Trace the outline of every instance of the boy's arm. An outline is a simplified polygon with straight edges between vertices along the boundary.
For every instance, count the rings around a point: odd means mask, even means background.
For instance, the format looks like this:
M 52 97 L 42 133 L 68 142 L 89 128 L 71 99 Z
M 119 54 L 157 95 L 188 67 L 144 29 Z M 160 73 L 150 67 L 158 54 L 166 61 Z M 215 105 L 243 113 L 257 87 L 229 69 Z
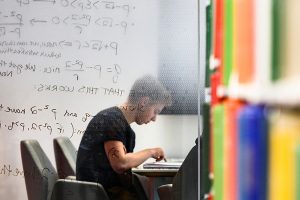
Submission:
M 165 158 L 163 150 L 160 148 L 152 148 L 146 149 L 133 153 L 127 153 L 126 149 L 122 142 L 118 141 L 108 141 L 104 143 L 104 145 L 105 151 L 109 161 L 114 171 L 120 174 L 123 173 L 129 169 L 138 166 L 144 162 L 149 158 L 153 158 L 159 161 Z

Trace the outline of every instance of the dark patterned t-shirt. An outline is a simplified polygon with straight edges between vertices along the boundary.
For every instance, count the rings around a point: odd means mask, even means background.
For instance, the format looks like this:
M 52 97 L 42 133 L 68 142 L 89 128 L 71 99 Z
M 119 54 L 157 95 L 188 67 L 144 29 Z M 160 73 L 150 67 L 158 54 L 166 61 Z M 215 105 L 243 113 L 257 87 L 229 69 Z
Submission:
M 114 140 L 121 141 L 124 145 L 127 151 L 132 153 L 135 146 L 135 134 L 126 120 L 121 110 L 117 107 L 111 107 L 100 112 L 90 121 L 84 134 L 79 147 L 77 156 L 76 169 L 76 176 L 77 180 L 96 182 L 101 183 L 106 189 L 115 186 L 122 186 L 130 184 L 131 180 L 131 170 L 121 175 L 114 172 L 110 164 L 105 152 L 104 146 L 104 142 Z

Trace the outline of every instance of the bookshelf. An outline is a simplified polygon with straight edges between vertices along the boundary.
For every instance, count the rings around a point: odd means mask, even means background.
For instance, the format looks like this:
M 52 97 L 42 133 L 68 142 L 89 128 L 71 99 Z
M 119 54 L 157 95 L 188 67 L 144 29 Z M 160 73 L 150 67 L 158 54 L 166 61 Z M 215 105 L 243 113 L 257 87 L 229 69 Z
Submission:
M 300 61 L 297 49 L 300 45 L 298 37 L 300 33 L 300 1 L 294 0 L 283 1 L 279 0 L 210 0 L 211 13 L 207 27 L 207 38 L 212 40 L 207 43 L 209 81 L 211 90 L 210 115 L 208 124 L 210 128 L 209 169 L 213 184 L 210 190 L 210 199 L 219 200 L 247 200 L 257 199 L 262 200 L 299 199 L 300 195 L 297 191 L 300 181 L 297 175 L 300 171 L 299 159 L 300 139 L 300 81 Z

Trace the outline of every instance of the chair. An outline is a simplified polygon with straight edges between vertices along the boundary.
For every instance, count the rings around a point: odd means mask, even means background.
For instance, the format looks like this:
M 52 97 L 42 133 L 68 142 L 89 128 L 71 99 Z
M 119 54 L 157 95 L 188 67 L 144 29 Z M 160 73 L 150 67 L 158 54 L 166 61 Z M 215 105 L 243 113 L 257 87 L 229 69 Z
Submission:
M 24 172 L 27 195 L 29 200 L 49 200 L 51 195 L 50 195 L 52 190 L 55 183 L 58 178 L 56 171 L 52 165 L 50 161 L 36 140 L 26 140 L 21 142 L 21 155 L 23 167 Z
M 51 198 L 51 200 L 109 200 L 109 198 L 104 189 L 102 185 L 98 183 L 89 182 L 73 180 L 74 179 L 59 179 L 54 186 Z
M 59 179 L 63 179 L 69 176 L 75 176 L 76 170 L 76 159 L 77 153 L 76 149 L 69 138 L 67 137 L 58 137 L 53 139 L 54 154 L 55 154 L 56 167 L 58 174 Z
M 107 194 L 101 185 L 97 183 L 86 182 L 82 181 L 62 179 L 58 179 L 58 176 L 56 171 L 46 154 L 45 154 L 37 140 L 22 140 L 20 144 L 21 150 L 21 155 L 23 167 L 28 200 L 70 200 L 68 199 L 77 200 L 109 200 Z
M 172 184 L 163 185 L 157 188 L 157 190 L 160 200 L 198 200 L 198 148 L 197 139 L 196 141 L 196 145 L 192 148 L 183 162 L 179 170 L 175 176 L 173 180 Z M 200 190 L 200 200 L 204 199 L 204 192 L 202 188 Z M 200 184 L 203 184 L 202 180 Z M 201 165 L 200 168 L 201 170 Z

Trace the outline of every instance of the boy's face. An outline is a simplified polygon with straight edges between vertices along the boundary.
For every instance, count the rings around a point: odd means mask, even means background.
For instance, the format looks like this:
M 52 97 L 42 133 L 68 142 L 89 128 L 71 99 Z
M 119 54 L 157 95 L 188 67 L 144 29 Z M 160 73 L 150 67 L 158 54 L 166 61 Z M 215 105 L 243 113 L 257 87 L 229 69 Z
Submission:
M 155 121 L 157 116 L 162 110 L 165 106 L 166 105 L 160 104 L 153 104 L 147 103 L 149 104 L 146 104 L 139 110 L 137 115 L 136 122 L 138 125 L 147 124 L 152 121 Z

